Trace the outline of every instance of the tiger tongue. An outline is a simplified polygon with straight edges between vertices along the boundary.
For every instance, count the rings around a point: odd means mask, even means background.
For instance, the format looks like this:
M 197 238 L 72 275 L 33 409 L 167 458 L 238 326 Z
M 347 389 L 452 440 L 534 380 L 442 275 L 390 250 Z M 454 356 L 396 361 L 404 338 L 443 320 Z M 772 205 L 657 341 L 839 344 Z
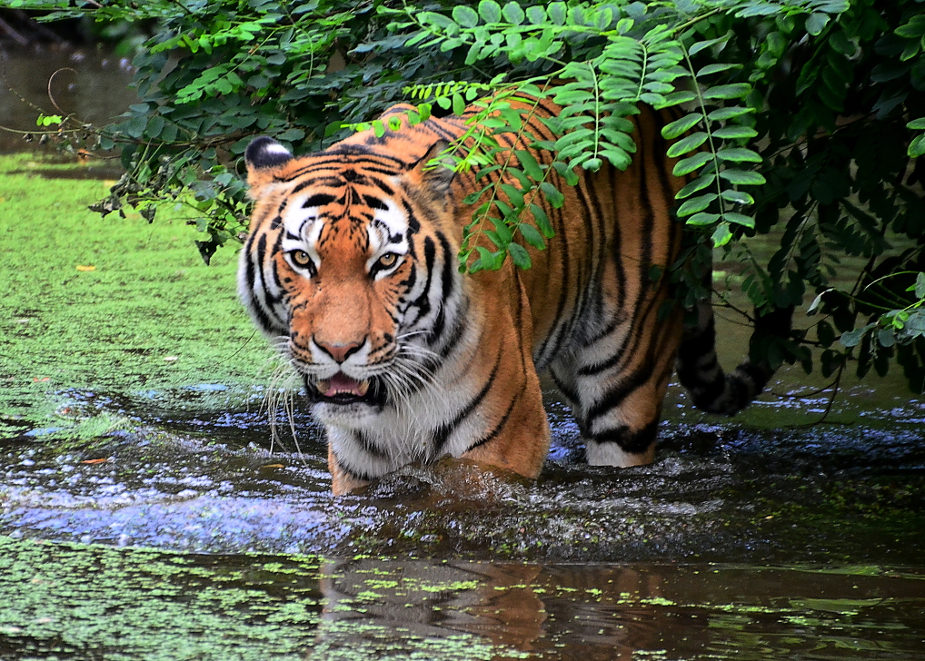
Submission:
M 322 394 L 327 397 L 332 397 L 340 393 L 349 393 L 361 397 L 365 395 L 368 389 L 368 381 L 359 382 L 340 372 L 338 372 L 327 381 L 327 388 Z

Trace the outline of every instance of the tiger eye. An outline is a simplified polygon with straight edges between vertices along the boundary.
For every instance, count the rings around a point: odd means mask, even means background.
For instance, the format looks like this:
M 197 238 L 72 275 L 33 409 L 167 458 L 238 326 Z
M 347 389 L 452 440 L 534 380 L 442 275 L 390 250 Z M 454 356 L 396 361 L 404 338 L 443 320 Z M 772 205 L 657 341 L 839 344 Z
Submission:
M 311 259 L 307 252 L 303 250 L 295 250 L 290 252 L 290 257 L 293 263 L 298 267 L 305 268 L 311 265 L 312 263 Z
M 378 263 L 381 268 L 388 268 L 394 265 L 398 259 L 398 255 L 394 253 L 386 253 L 379 258 Z

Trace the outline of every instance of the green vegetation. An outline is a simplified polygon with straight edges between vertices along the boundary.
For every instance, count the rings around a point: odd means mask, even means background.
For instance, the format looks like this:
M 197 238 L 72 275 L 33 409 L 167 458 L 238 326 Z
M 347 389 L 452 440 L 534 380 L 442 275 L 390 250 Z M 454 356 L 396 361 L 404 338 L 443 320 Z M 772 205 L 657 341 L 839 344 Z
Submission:
M 0 333 L 5 338 L 0 354 L 4 425 L 14 428 L 51 423 L 56 405 L 54 392 L 67 388 L 88 389 L 110 395 L 212 384 L 249 389 L 271 356 L 263 341 L 256 337 L 235 292 L 235 253 L 225 250 L 207 267 L 189 246 L 197 233 L 180 214 L 167 209 L 151 224 L 138 217 L 104 219 L 87 209 L 112 182 L 69 178 L 80 174 L 73 165 L 61 166 L 27 155 L 0 157 L 0 232 L 6 289 L 0 304 Z

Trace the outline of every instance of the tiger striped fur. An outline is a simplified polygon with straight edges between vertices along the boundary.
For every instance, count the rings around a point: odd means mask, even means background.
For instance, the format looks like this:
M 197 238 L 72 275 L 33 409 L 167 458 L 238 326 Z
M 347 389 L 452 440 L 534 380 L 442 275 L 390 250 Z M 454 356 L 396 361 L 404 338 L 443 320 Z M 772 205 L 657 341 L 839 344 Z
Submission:
M 701 407 L 730 415 L 749 402 L 762 388 L 772 372 L 765 364 L 746 364 L 727 378 L 715 361 L 712 309 L 703 307 L 700 323 L 685 336 L 681 310 L 659 314 L 670 293 L 669 278 L 650 279 L 653 265 L 664 271 L 677 259 L 683 227 L 671 218 L 674 195 L 684 182 L 674 177 L 660 130 L 665 118 L 648 108 L 633 118 L 639 150 L 626 172 L 605 165 L 598 173 L 584 173 L 574 188 L 551 176 L 567 200 L 561 208 L 544 207 L 557 233 L 545 252 L 529 247 L 534 267 L 522 272 L 507 261 L 501 270 L 461 275 L 456 266 L 463 226 L 470 222 L 473 208 L 462 201 L 476 186 L 475 173 L 424 167 L 450 142 L 466 132 L 465 117 L 434 118 L 378 137 L 371 131 L 360 132 L 318 153 L 297 158 L 271 139 L 259 137 L 247 149 L 248 182 L 255 207 L 239 270 L 239 293 L 260 330 L 283 345 L 286 356 L 304 380 L 312 413 L 325 426 L 334 493 L 345 493 L 413 461 L 431 461 L 448 454 L 499 466 L 529 477 L 537 477 L 548 451 L 550 436 L 537 372 L 547 368 L 574 411 L 591 465 L 632 466 L 651 462 L 663 398 L 680 349 L 679 371 Z M 538 139 L 553 139 L 540 118 L 560 111 L 550 100 L 540 101 L 528 127 Z M 524 148 L 510 135 L 498 137 L 505 147 Z M 404 113 L 409 107 L 396 105 L 384 117 Z M 549 163 L 548 153 L 535 152 L 536 159 Z

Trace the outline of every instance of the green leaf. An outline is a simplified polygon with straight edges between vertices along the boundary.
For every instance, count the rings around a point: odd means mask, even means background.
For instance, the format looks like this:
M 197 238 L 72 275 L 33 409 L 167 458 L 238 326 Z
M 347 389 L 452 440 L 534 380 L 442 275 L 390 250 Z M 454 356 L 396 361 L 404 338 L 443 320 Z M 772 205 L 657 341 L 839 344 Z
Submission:
M 523 270 L 529 269 L 532 265 L 532 261 L 528 252 L 524 247 L 517 243 L 511 242 L 507 247 L 507 251 L 511 255 L 514 265 Z
M 681 136 L 699 123 L 702 119 L 702 115 L 698 113 L 691 113 L 683 117 L 668 124 L 661 129 L 662 137 L 668 140 L 672 140 Z
M 869 324 L 865 327 L 846 332 L 841 336 L 840 341 L 843 346 L 850 348 L 857 346 L 862 341 L 863 337 L 873 326 L 873 324 Z
M 533 215 L 535 221 L 538 228 L 545 238 L 551 238 L 556 235 L 549 218 L 544 209 L 537 204 L 531 203 L 528 208 Z
M 815 36 L 819 35 L 824 30 L 830 19 L 828 15 L 823 13 L 813 13 L 806 19 L 806 29 L 809 34 Z
M 504 219 L 499 219 L 491 215 L 490 220 L 493 224 L 501 242 L 500 245 L 506 245 L 512 241 L 513 237 L 513 233 L 511 229 Z M 500 208 L 505 216 L 511 215 L 511 208 L 500 202 L 496 202 L 496 206 Z
M 716 100 L 728 100 L 741 98 L 747 95 L 752 90 L 751 85 L 744 83 L 731 83 L 715 86 L 707 89 L 702 93 L 703 99 Z
M 535 181 L 541 181 L 544 176 L 543 170 L 538 162 L 532 153 L 526 150 L 515 150 L 515 153 L 526 174 Z
M 479 21 L 479 14 L 468 5 L 458 5 L 453 8 L 452 15 L 454 20 L 463 27 L 472 28 L 478 25 Z
M 684 199 L 695 193 L 708 187 L 714 183 L 716 176 L 714 173 L 701 175 L 701 176 L 685 185 L 676 195 L 676 199 Z
M 556 25 L 561 26 L 565 25 L 567 17 L 567 8 L 564 2 L 553 2 L 547 6 L 547 14 L 551 22 Z
M 731 162 L 741 162 L 762 163 L 762 157 L 755 152 L 746 148 L 736 147 L 734 148 L 727 148 L 718 150 L 716 155 L 721 160 Z
M 715 193 L 709 193 L 704 195 L 687 199 L 678 209 L 676 214 L 680 217 L 691 215 L 695 213 L 703 211 L 708 208 L 713 201 L 719 196 Z
M 525 12 L 518 3 L 513 1 L 507 3 L 502 10 L 505 19 L 510 23 L 514 25 L 519 25 L 523 23 L 525 19 Z
M 727 212 L 722 213 L 722 217 L 726 222 L 733 223 L 750 228 L 754 228 L 755 224 L 755 221 L 753 217 L 743 214 L 735 212 Z
M 719 176 L 724 179 L 735 185 L 762 185 L 766 183 L 764 176 L 759 173 L 752 171 L 747 171 L 731 169 L 720 171 Z
M 57 125 L 63 123 L 63 117 L 59 115 L 48 115 L 40 114 L 36 121 L 36 126 L 46 127 L 52 125 Z
M 720 220 L 720 215 L 717 213 L 713 213 L 699 212 L 687 219 L 686 224 L 696 226 L 712 224 Z
M 719 108 L 710 112 L 707 117 L 709 121 L 723 121 L 741 116 L 747 114 L 755 112 L 754 108 L 738 106 L 724 106 L 726 107 Z
M 724 45 L 729 39 L 731 35 L 727 34 L 713 39 L 696 42 L 689 47 L 688 51 L 689 55 L 693 56 L 705 49 L 720 45 Z
M 700 152 L 692 156 L 681 160 L 677 162 L 673 169 L 674 176 L 682 176 L 688 174 L 697 170 L 704 165 L 712 160 L 712 155 L 708 152 Z
M 925 299 L 925 273 L 921 272 L 917 273 L 916 281 L 914 286 L 914 290 L 915 296 L 919 299 Z
M 527 223 L 522 223 L 517 226 L 522 235 L 528 244 L 540 250 L 544 250 L 546 246 L 543 236 L 537 228 Z
M 547 16 L 546 11 L 542 6 L 535 5 L 527 8 L 526 12 L 527 18 L 532 25 L 538 26 L 543 25 L 546 21 Z
M 698 71 L 696 75 L 699 78 L 733 69 L 740 69 L 744 65 L 733 63 L 716 63 L 705 66 Z
M 909 157 L 916 158 L 925 154 L 925 134 L 916 137 L 910 144 L 907 152 Z
M 500 5 L 494 0 L 480 0 L 478 7 L 478 13 L 485 23 L 496 23 L 500 21 L 502 14 Z
M 729 243 L 733 236 L 729 227 L 728 223 L 720 223 L 714 231 L 711 237 L 714 247 L 721 247 Z
M 696 100 L 697 96 L 693 91 L 687 90 L 681 90 L 665 95 L 662 103 L 655 108 L 659 109 L 689 102 Z
M 564 195 L 550 182 L 543 181 L 540 185 L 540 189 L 545 197 L 554 208 L 561 208 L 565 200 Z
M 925 130 L 925 117 L 922 117 L 911 121 L 906 124 L 906 127 L 913 130 Z
M 700 147 L 709 137 L 707 133 L 703 132 L 698 132 L 689 135 L 671 145 L 667 151 L 667 156 L 673 158 L 690 152 Z
M 730 189 L 724 189 L 721 194 L 721 197 L 725 200 L 738 204 L 745 205 L 750 205 L 754 204 L 754 200 L 753 196 L 746 192 Z
M 726 140 L 751 138 L 757 136 L 758 132 L 754 129 L 750 127 L 741 125 L 731 124 L 723 127 L 713 132 L 714 137 Z

